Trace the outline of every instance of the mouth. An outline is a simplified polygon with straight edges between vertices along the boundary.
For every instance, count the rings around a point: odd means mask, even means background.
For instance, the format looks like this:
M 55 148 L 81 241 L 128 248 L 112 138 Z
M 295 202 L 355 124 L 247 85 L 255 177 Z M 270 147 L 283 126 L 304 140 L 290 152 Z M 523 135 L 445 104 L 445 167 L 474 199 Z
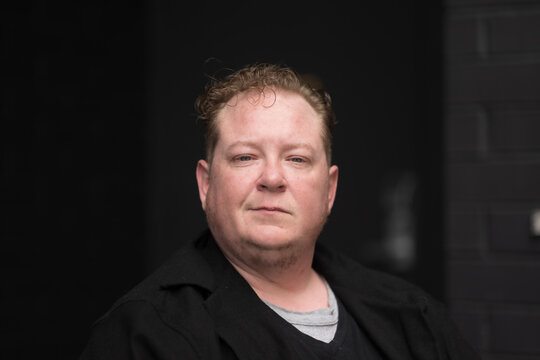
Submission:
M 252 208 L 253 211 L 263 212 L 272 213 L 281 213 L 290 214 L 290 212 L 289 212 L 284 209 L 277 207 L 270 207 L 262 206 L 264 207 L 260 207 Z

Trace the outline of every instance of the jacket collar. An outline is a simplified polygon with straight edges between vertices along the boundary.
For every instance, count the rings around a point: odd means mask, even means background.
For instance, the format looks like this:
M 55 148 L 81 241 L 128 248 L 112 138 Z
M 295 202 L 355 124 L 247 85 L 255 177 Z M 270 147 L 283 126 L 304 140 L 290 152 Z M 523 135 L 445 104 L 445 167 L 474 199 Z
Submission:
M 210 232 L 206 230 L 197 240 L 175 254 L 164 268 L 161 276 L 160 287 L 164 290 L 170 290 L 176 287 L 188 285 L 198 287 L 204 290 L 208 295 L 204 300 L 203 305 L 212 320 L 215 330 L 221 338 L 230 345 L 240 359 L 290 359 L 298 357 L 290 343 L 275 330 L 281 326 L 282 319 L 272 310 L 261 301 L 244 278 L 240 275 L 228 261 L 220 250 Z
M 412 285 L 390 275 L 368 269 L 347 257 L 318 244 L 316 249 L 313 267 L 326 278 L 336 295 L 342 302 L 359 325 L 364 328 L 388 359 L 439 359 L 439 351 L 436 347 L 436 341 L 426 314 L 428 310 L 428 300 L 424 293 Z
M 276 321 L 282 321 L 273 311 L 262 302 L 248 284 L 237 272 L 224 256 L 208 229 L 197 240 L 178 252 L 162 269 L 160 285 L 164 289 L 185 285 L 195 286 L 205 290 L 208 295 L 204 301 L 204 305 L 213 320 L 216 331 L 235 351 L 240 359 L 265 358 L 295 358 L 294 350 L 275 330 Z M 364 328 L 374 342 L 389 359 L 411 359 L 411 341 L 415 359 L 437 359 L 433 336 L 429 330 L 423 315 L 426 305 L 425 297 L 411 297 L 411 289 L 401 281 L 395 280 L 391 277 L 367 269 L 319 244 L 317 244 L 313 266 L 329 283 L 333 290 L 360 326 Z M 410 330 L 424 343 L 420 347 L 422 352 L 428 350 L 425 355 L 415 351 L 414 339 L 410 338 Z
M 317 243 L 313 264 L 314 269 L 326 278 L 332 287 L 345 288 L 366 303 L 384 306 L 401 308 L 405 307 L 422 308 L 426 302 L 426 297 L 415 291 L 413 286 L 394 277 L 364 267 L 355 261 L 327 247 L 323 244 Z M 183 285 L 194 285 L 211 292 L 215 291 L 221 282 L 223 275 L 232 271 L 237 273 L 225 257 L 207 228 L 195 241 L 191 242 L 176 253 L 160 268 L 158 279 L 160 287 L 165 289 Z
M 218 281 L 215 277 L 215 273 L 219 273 L 219 268 L 224 266 L 222 256 L 209 230 L 207 228 L 196 240 L 189 243 L 176 252 L 160 269 L 157 278 L 160 288 L 167 289 L 185 285 L 193 285 L 210 292 L 214 290 Z

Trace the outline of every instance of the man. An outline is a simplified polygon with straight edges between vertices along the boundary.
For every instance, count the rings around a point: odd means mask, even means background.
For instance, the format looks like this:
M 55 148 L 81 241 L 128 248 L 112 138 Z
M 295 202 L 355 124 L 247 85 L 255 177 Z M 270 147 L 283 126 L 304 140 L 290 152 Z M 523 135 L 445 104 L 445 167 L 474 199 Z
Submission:
M 289 68 L 256 63 L 210 84 L 197 101 L 197 107 L 206 126 L 207 159 L 198 161 L 196 173 L 201 203 L 207 217 L 209 231 L 174 255 L 169 262 L 117 302 L 107 314 L 97 322 L 81 359 L 428 359 L 478 359 L 447 317 L 444 308 L 419 289 L 393 277 L 366 269 L 349 259 L 317 244 L 317 239 L 332 208 L 337 188 L 338 168 L 331 164 L 331 132 L 334 121 L 329 96 L 313 89 Z

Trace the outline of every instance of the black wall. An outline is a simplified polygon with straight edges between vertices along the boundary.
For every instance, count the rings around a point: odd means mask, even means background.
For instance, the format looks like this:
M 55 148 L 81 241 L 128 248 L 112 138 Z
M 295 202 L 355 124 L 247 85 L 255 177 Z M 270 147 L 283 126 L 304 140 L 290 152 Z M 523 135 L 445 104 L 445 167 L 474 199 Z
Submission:
M 446 23 L 445 70 L 447 81 L 445 88 L 445 161 L 446 185 L 445 220 L 447 231 L 445 235 L 447 301 L 460 328 L 485 359 L 540 359 L 540 256 L 540 237 L 532 231 L 532 214 L 540 212 L 540 5 L 538 1 L 480 0 L 446 0 Z
M 2 249 L 0 253 L 0 357 L 4 359 L 34 358 L 73 359 L 80 352 L 92 322 L 111 304 L 111 300 L 133 285 L 143 274 L 145 234 L 146 119 L 146 12 L 141 2 L 129 6 L 117 4 L 37 2 L 31 5 L 2 5 L 2 66 L 1 74 L 2 104 L 0 133 L 2 144 Z
M 320 241 L 331 243 L 367 264 L 394 272 L 419 284 L 438 297 L 443 298 L 442 155 L 442 13 L 436 2 L 401 2 L 360 7 L 338 3 L 297 5 L 275 3 L 258 5 L 199 2 L 191 5 L 156 0 L 114 4 L 110 3 L 3 5 L 1 22 L 2 30 L 2 218 L 0 354 L 3 358 L 74 358 L 83 349 L 92 323 L 121 295 L 166 259 L 171 252 L 199 233 L 205 226 L 194 177 L 196 161 L 203 155 L 202 134 L 192 104 L 205 82 L 204 72 L 213 73 L 224 67 L 234 68 L 257 60 L 286 63 L 300 72 L 317 75 L 332 95 L 339 123 L 334 136 L 334 162 L 341 167 L 336 205 Z M 416 258 L 398 267 L 395 252 L 384 251 L 384 245 L 404 234 L 412 240 Z M 217 59 L 205 65 L 207 58 Z

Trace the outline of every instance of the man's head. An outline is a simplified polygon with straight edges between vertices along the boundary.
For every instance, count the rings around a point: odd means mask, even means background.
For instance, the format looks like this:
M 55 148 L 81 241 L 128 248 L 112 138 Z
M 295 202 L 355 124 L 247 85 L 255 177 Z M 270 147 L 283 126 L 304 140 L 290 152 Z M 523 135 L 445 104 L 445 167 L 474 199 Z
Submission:
M 307 91 L 304 85 L 292 89 L 265 80 L 269 73 L 281 72 L 279 67 L 263 66 L 243 70 L 231 76 L 237 79 L 247 77 L 241 74 L 249 73 L 250 84 L 265 84 L 261 87 L 241 82 L 244 90 L 239 91 L 238 79 L 234 82 L 234 91 L 220 86 L 220 93 L 229 93 L 220 99 L 228 101 L 219 106 L 207 107 L 211 113 L 211 139 L 209 161 L 200 160 L 197 167 L 197 178 L 202 206 L 206 213 L 209 226 L 216 240 L 227 257 L 235 264 L 244 263 L 284 267 L 294 264 L 299 261 L 308 262 L 316 241 L 332 208 L 337 185 L 338 168 L 329 164 L 329 134 L 325 135 L 330 112 L 328 103 L 317 102 L 315 107 L 304 95 Z M 293 73 L 287 69 L 288 83 L 293 82 Z M 312 89 L 309 93 L 313 97 L 315 93 Z M 301 94 L 296 89 L 304 89 Z
M 205 128 L 206 160 L 211 163 L 214 150 L 219 137 L 219 130 L 217 124 L 217 115 L 234 97 L 244 92 L 250 91 L 262 93 L 266 89 L 279 89 L 291 91 L 303 97 L 319 115 L 322 120 L 323 125 L 321 134 L 324 142 L 328 163 L 331 161 L 332 130 L 336 122 L 334 113 L 331 106 L 331 98 L 324 90 L 315 88 L 304 78 L 288 67 L 263 63 L 245 67 L 219 80 L 214 80 L 207 85 L 204 92 L 196 99 L 195 106 Z

